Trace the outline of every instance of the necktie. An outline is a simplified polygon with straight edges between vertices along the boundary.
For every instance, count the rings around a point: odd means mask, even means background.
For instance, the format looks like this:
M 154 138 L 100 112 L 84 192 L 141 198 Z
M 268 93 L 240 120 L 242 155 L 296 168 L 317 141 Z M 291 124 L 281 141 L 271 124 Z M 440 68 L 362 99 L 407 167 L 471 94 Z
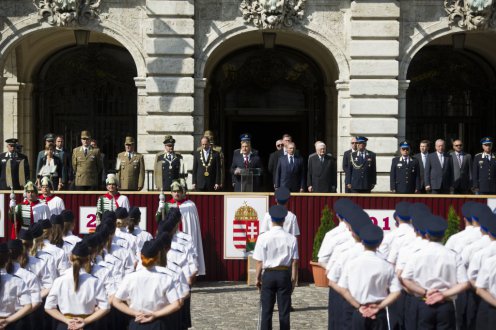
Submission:
M 423 165 L 425 168 L 426 160 L 426 155 L 424 154 L 422 154 L 422 159 Z
M 172 159 L 172 155 L 170 154 L 168 154 L 167 158 L 170 162 Z
M 293 160 L 293 156 L 290 156 L 290 168 L 293 168 L 294 163 Z
M 245 168 L 248 168 L 248 164 L 249 164 L 248 160 L 248 156 L 244 156 L 244 164 Z
M 131 153 L 128 153 L 128 158 L 130 161 L 132 157 Z
M 439 159 L 442 169 L 444 164 L 444 159 L 442 154 L 439 154 Z
M 87 148 L 84 148 L 84 156 L 86 157 L 87 156 L 87 152 L 88 152 Z
M 403 161 L 407 164 L 408 164 L 408 159 L 405 157 L 403 157 Z
M 461 168 L 462 162 L 462 157 L 460 153 L 457 154 L 457 155 L 460 168 Z
M 324 162 L 324 157 L 320 157 L 320 161 L 322 165 Z

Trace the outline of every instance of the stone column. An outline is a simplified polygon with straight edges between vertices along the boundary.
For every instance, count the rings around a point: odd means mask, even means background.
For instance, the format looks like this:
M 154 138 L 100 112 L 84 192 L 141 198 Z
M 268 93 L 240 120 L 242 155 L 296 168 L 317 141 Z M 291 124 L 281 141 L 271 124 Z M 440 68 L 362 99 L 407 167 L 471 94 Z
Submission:
M 399 108 L 398 117 L 398 128 L 399 126 L 398 139 L 401 141 L 405 139 L 406 137 L 406 94 L 409 87 L 410 81 L 408 80 L 403 80 L 399 81 L 399 98 L 398 96 L 399 105 L 398 110 Z
M 337 148 L 337 165 L 338 173 L 337 184 L 338 182 L 337 192 L 345 192 L 344 183 L 344 173 L 339 173 L 343 171 L 342 164 L 343 155 L 346 150 L 349 149 L 350 136 L 350 106 L 349 81 L 336 81 L 337 101 L 337 128 L 338 140 L 339 142 Z
M 369 137 L 368 148 L 377 153 L 378 183 L 374 191 L 389 191 L 389 175 L 391 159 L 397 149 L 398 123 L 398 80 L 399 64 L 398 60 L 399 52 L 400 22 L 399 24 L 400 10 L 398 1 L 388 0 L 377 0 L 372 2 L 356 1 L 351 3 L 350 48 L 350 111 L 351 117 L 349 126 L 351 135 L 363 135 Z
M 20 89 L 20 83 L 7 81 L 3 87 L 3 114 L 2 118 L 3 122 L 3 131 L 4 139 L 13 138 L 13 137 L 17 138 L 18 132 L 18 93 Z
M 194 129 L 195 145 L 200 145 L 200 139 L 203 134 L 205 130 L 205 125 L 207 119 L 205 115 L 205 95 L 207 84 L 207 78 L 195 78 L 195 108 L 193 116 L 194 116 Z
M 167 134 L 173 135 L 176 141 L 175 150 L 182 154 L 189 171 L 192 167 L 192 157 L 191 153 L 194 149 L 194 141 L 193 137 L 194 127 L 193 115 L 194 107 L 194 76 L 194 3 L 187 1 L 159 0 L 148 0 L 145 5 L 147 10 L 145 48 L 147 54 L 146 103 L 143 118 L 139 121 L 138 130 L 141 134 L 138 143 L 139 149 L 146 153 L 145 160 L 147 169 L 153 169 L 154 153 L 163 150 L 163 137 Z

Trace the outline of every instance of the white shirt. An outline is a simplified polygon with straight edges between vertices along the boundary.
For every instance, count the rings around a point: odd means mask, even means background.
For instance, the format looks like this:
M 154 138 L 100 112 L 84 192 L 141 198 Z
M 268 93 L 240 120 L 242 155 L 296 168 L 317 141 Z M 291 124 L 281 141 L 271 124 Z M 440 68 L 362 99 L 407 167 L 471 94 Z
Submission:
M 33 221 L 33 223 L 46 219 L 50 219 L 51 214 L 48 206 L 42 202 L 40 202 L 32 207 Z
M 145 242 L 150 240 L 154 237 L 149 233 L 136 226 L 131 234 L 134 235 L 137 239 L 138 252 L 139 250 L 140 252 Z
M 361 304 L 375 303 L 384 300 L 390 293 L 400 291 L 401 287 L 400 283 L 394 272 L 393 266 L 387 262 L 373 251 L 364 251 L 362 254 L 347 263 L 344 269 L 341 277 L 337 285 L 349 290 L 354 299 Z
M 355 245 L 355 241 L 350 232 L 349 235 L 347 239 L 340 244 L 336 246 L 326 266 L 326 273 L 329 272 L 332 267 L 337 261 L 341 256 L 343 254 Z
M 36 275 L 40 283 L 42 289 L 50 289 L 53 283 L 54 278 L 52 277 L 47 265 L 44 260 L 33 256 L 29 256 L 27 266 L 26 264 L 26 269 Z
M 171 242 L 171 248 L 167 253 L 167 264 L 172 263 L 183 272 L 184 276 L 187 278 L 191 277 L 194 273 L 198 271 L 196 264 L 191 262 L 192 260 L 190 255 L 189 257 L 182 245 L 176 243 L 173 247 Z
M 23 280 L 18 277 L 6 273 L 5 269 L 0 269 L 0 281 L 1 285 L 0 296 L 0 318 L 6 318 L 15 313 L 16 311 L 16 307 L 19 305 L 23 306 L 31 303 L 31 298 L 28 289 Z
M 283 228 L 286 232 L 291 234 L 295 236 L 299 236 L 300 234 L 299 225 L 298 227 L 297 219 L 296 215 L 290 211 L 289 210 L 287 214 L 283 223 Z M 272 227 L 272 220 L 270 214 L 267 212 L 264 216 L 259 229 L 260 234 L 270 230 Z
M 138 260 L 137 259 L 137 256 L 140 251 L 139 249 L 138 251 L 137 239 L 135 236 L 127 232 L 127 228 L 125 227 L 120 227 L 122 228 L 117 228 L 115 232 L 115 237 L 119 237 L 127 241 L 128 243 L 128 247 L 130 250 L 134 261 Z
M 483 236 L 479 239 L 473 242 L 467 246 L 463 249 L 461 255 L 463 263 L 467 269 L 470 262 L 470 261 L 475 253 L 485 247 L 490 243 L 490 239 L 488 235 L 481 235 Z
M 336 246 L 340 244 L 351 236 L 351 235 L 344 221 L 340 221 L 339 225 L 326 233 L 325 235 L 318 253 L 318 262 L 323 264 L 327 264 Z
M 64 274 L 55 280 L 53 285 L 46 299 L 45 305 L 45 309 L 55 309 L 58 307 L 62 314 L 87 315 L 94 313 L 96 307 L 103 309 L 109 309 L 110 307 L 102 285 L 99 282 L 97 278 L 87 273 L 83 269 L 79 273 L 79 287 L 75 292 L 73 272 L 72 268 Z
M 327 274 L 327 278 L 332 281 L 337 283 L 341 277 L 343 269 L 345 268 L 347 263 L 352 260 L 361 255 L 365 250 L 363 244 L 355 241 L 355 244 L 353 245 L 347 250 L 340 255 L 336 261 L 330 265 L 330 268 Z
M 65 236 L 64 235 L 63 240 L 72 244 L 73 245 L 74 245 L 82 240 L 81 238 L 77 236 L 72 234 L 72 232 L 68 232 L 67 236 Z
M 190 292 L 190 288 L 186 278 L 180 267 L 175 264 L 169 261 L 165 267 L 157 266 L 155 267 L 157 271 L 165 274 L 168 276 L 170 276 L 172 281 L 176 287 L 176 290 L 180 298 L 184 298 L 188 296 Z
M 476 282 L 475 287 L 488 290 L 491 295 L 496 298 L 496 255 L 486 260 L 479 272 Z
M 55 261 L 56 266 L 57 270 L 57 276 L 59 276 L 63 274 L 70 266 L 70 264 L 68 258 L 63 249 L 60 248 L 52 244 L 47 240 L 45 238 L 43 247 L 41 250 L 48 253 L 52 255 Z
M 423 288 L 427 290 L 436 289 L 440 291 L 444 291 L 459 283 L 463 283 L 468 281 L 466 270 L 461 260 L 460 256 L 453 251 L 445 247 L 441 243 L 431 242 L 427 242 L 424 248 L 412 255 L 410 259 L 406 264 L 401 276 L 402 278 L 415 281 Z
M 179 299 L 179 296 L 170 277 L 156 270 L 154 266 L 149 269 L 142 269 L 134 273 L 126 275 L 124 279 L 116 292 L 115 297 L 126 302 L 131 309 L 142 312 L 152 312 L 157 311 Z
M 132 257 L 130 251 L 118 245 L 112 243 L 110 251 L 105 251 L 104 258 L 105 262 L 112 265 L 112 275 L 117 283 L 120 283 L 126 274 L 132 273 L 134 270 L 134 262 Z
M 479 271 L 486 260 L 496 255 L 496 241 L 491 241 L 488 246 L 487 246 L 481 250 L 477 251 L 470 260 L 469 266 L 467 271 L 467 275 L 470 281 L 476 281 Z
M 46 203 L 46 199 L 41 199 L 40 197 L 40 201 L 48 206 L 51 215 L 59 215 L 64 209 L 65 211 L 65 206 L 64 202 L 60 197 L 56 196 L 52 198 L 47 202 Z
M 103 284 L 104 289 L 107 296 L 107 297 L 115 294 L 116 290 L 117 290 L 116 285 L 115 279 L 113 278 L 111 273 L 111 269 L 110 269 L 99 264 L 93 264 L 91 268 L 91 275 L 92 275 L 97 278 L 100 284 Z
M 451 236 L 446 243 L 445 246 L 450 249 L 461 255 L 463 249 L 475 241 L 481 238 L 482 234 L 479 227 L 467 226 L 464 230 Z
M 397 229 L 392 231 L 389 235 L 393 236 L 392 237 L 391 248 L 388 256 L 387 261 L 393 264 L 395 264 L 397 260 L 400 248 L 407 243 L 412 241 L 416 236 L 413 228 L 410 224 L 404 223 L 400 223 Z
M 393 241 L 394 237 L 395 237 L 391 231 L 387 232 L 385 232 L 384 235 L 383 239 L 380 245 L 377 250 L 377 254 L 380 256 L 385 260 L 387 259 L 391 251 Z
M 45 264 L 50 278 L 52 283 L 59 276 L 58 273 L 56 261 L 54 256 L 50 253 L 40 250 L 36 252 L 36 258 L 38 258 Z
M 21 268 L 19 263 L 14 262 L 12 263 L 13 269 L 13 275 L 17 276 L 23 280 L 29 292 L 31 299 L 31 304 L 37 304 L 42 301 L 41 296 L 41 284 L 39 280 L 35 274 L 23 268 Z M 19 310 L 21 306 L 19 304 L 18 308 Z
M 294 260 L 299 259 L 298 252 L 298 244 L 295 236 L 285 232 L 281 226 L 274 226 L 268 231 L 258 236 L 253 255 L 253 260 L 262 261 L 263 269 L 270 268 L 274 268 L 280 266 L 291 266 L 293 261 Z
M 427 241 L 418 236 L 413 240 L 412 240 L 410 244 L 406 244 L 406 245 L 400 248 L 396 262 L 396 265 L 395 270 L 400 271 L 402 271 L 412 255 L 423 248 L 427 245 Z

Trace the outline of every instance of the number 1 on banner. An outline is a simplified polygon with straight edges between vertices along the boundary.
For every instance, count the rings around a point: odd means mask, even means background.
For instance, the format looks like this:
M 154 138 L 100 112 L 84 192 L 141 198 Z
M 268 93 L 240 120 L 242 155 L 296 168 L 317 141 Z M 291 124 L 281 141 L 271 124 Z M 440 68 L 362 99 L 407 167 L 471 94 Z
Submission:
M 384 225 L 383 225 L 382 229 L 385 230 L 391 230 L 391 229 L 389 225 L 389 217 L 386 217 L 382 219 Z M 378 225 L 378 221 L 375 216 L 370 218 L 374 225 Z

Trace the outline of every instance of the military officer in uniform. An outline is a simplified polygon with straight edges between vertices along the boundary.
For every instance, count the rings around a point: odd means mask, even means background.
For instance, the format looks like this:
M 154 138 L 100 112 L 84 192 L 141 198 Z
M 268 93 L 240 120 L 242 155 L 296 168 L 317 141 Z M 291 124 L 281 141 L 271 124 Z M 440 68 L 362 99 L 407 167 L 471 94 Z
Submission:
M 210 141 L 208 137 L 204 136 L 201 140 L 201 149 L 193 154 L 193 162 L 192 179 L 193 189 L 199 191 L 212 191 L 220 189 L 221 179 L 220 156 L 218 152 L 212 149 Z
M 418 160 L 410 156 L 410 144 L 406 141 L 402 141 L 399 146 L 401 155 L 392 159 L 390 174 L 390 188 L 393 193 L 408 194 L 418 193 L 421 190 L 420 167 Z
M 479 153 L 474 156 L 474 160 L 472 168 L 473 188 L 474 192 L 478 194 L 496 194 L 496 158 L 492 151 L 492 146 L 493 142 L 491 137 L 484 137 L 481 141 L 483 152 Z
M 158 190 L 168 189 L 174 180 L 185 179 L 187 175 L 182 155 L 178 153 L 174 152 L 175 139 L 171 135 L 166 135 L 163 142 L 165 151 L 157 154 L 154 162 L 155 184 Z
M 16 190 L 22 189 L 27 180 L 29 180 L 30 175 L 28 157 L 17 151 L 18 140 L 14 138 L 6 139 L 7 147 L 7 152 L 1 153 L 0 156 L 0 190 L 7 190 L 12 188 Z
M 118 154 L 116 164 L 117 176 L 120 188 L 120 190 L 127 191 L 139 191 L 144 187 L 145 167 L 143 155 L 135 151 L 135 141 L 133 137 L 127 136 L 125 140 L 125 151 Z
M 376 155 L 373 151 L 366 150 L 366 144 L 368 140 L 366 137 L 360 136 L 356 138 L 357 146 L 357 150 L 350 154 L 349 164 L 346 169 L 346 187 L 351 190 L 352 193 L 369 193 L 374 188 L 377 179 L 376 166 Z
M 348 172 L 347 168 L 351 166 L 350 159 L 351 153 L 355 152 L 357 150 L 357 146 L 356 137 L 352 137 L 350 143 L 351 147 L 350 149 L 345 151 L 343 155 L 342 164 L 342 170 L 345 174 L 345 182 L 346 180 L 346 176 Z M 345 183 L 345 192 L 347 193 L 351 193 L 351 191 L 347 186 Z
M 100 150 L 97 148 L 92 148 L 90 145 L 91 134 L 87 131 L 81 131 L 81 146 L 74 149 L 72 153 L 72 165 L 75 175 L 75 181 L 74 181 L 76 190 L 96 190 L 98 187 L 100 178 L 99 173 L 101 173 L 103 166 L 100 154 Z

